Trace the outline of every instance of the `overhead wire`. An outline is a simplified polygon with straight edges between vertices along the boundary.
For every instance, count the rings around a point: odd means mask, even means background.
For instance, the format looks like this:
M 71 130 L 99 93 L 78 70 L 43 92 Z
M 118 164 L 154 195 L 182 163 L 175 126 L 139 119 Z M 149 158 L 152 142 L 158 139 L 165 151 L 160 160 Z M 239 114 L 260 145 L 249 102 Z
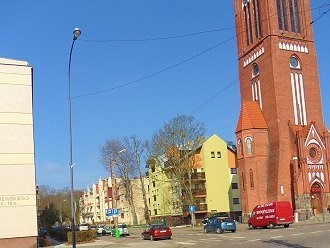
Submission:
M 194 55 L 177 63 L 170 66 L 164 68 L 158 71 L 142 77 L 123 84 L 106 89 L 85 94 L 74 96 L 71 98 L 81 98 L 103 93 L 104 93 L 128 86 L 141 81 L 152 77 L 162 73 L 176 67 L 194 59 L 216 48 L 237 37 L 237 33 L 236 35 L 230 37 L 225 40 Z M 216 32 L 222 30 L 233 29 L 231 28 L 226 28 L 222 29 L 204 31 L 188 34 L 172 36 L 167 37 L 155 38 L 140 39 L 124 40 L 120 39 L 116 40 L 81 40 L 84 41 L 102 42 L 119 41 L 145 41 L 167 39 L 171 39 L 175 38 L 184 37 L 211 32 Z M 217 96 L 236 82 L 237 78 L 235 80 L 228 84 L 213 96 L 209 98 L 203 103 L 193 110 L 191 113 L 195 112 L 217 97 Z M 308 24 L 310 25 L 321 19 L 324 15 L 328 13 L 329 9 L 324 12 L 316 19 Z M 309 10 L 320 9 L 329 6 L 330 4 L 323 4 L 322 6 L 309 9 L 304 11 L 311 11 Z M 261 22 L 267 21 L 272 18 L 276 18 L 278 14 L 274 14 L 274 15 L 268 18 L 261 20 Z M 244 28 L 241 34 L 245 33 Z M 243 25 L 243 23 L 241 27 L 245 25 Z

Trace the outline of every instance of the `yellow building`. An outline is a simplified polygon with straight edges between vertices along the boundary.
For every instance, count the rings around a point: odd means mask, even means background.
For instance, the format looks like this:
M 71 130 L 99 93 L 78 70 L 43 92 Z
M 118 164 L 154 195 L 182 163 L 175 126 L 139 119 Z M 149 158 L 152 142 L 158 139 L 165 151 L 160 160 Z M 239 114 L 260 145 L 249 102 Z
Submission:
M 216 135 L 212 135 L 203 142 L 202 146 L 193 152 L 193 163 L 191 178 L 191 192 L 193 197 L 195 212 L 195 216 L 198 224 L 208 213 L 215 212 L 227 212 L 238 221 L 241 211 L 239 184 L 238 175 L 236 165 L 236 151 L 233 149 L 224 141 Z M 171 179 L 172 177 L 171 173 L 164 165 L 164 163 L 157 163 L 155 159 L 148 160 L 148 169 L 150 184 L 150 212 L 153 219 L 166 219 L 170 224 L 183 223 L 190 223 L 189 203 L 187 194 L 187 186 L 185 190 L 179 185 L 175 185 Z M 186 177 L 184 183 L 189 183 Z
M 0 214 L 1 218 L 0 233 L 0 247 L 37 247 L 37 217 L 35 170 L 34 151 L 33 116 L 32 103 L 32 67 L 27 62 L 0 58 L 0 132 L 1 136 L 0 157 Z

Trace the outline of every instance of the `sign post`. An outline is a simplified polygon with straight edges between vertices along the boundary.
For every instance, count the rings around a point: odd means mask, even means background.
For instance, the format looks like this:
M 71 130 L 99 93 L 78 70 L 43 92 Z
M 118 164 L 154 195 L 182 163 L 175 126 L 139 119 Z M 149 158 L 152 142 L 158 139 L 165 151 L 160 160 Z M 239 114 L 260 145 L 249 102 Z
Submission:
M 194 230 L 195 220 L 195 206 L 193 205 L 189 205 L 189 211 L 191 215 L 192 226 Z

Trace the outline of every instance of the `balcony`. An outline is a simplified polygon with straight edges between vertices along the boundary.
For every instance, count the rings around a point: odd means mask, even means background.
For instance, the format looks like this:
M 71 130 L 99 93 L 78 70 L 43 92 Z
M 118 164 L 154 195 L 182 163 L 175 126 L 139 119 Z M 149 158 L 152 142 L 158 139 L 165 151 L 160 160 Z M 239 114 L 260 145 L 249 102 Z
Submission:
M 207 204 L 198 204 L 196 205 L 195 206 L 195 212 L 207 212 Z M 187 213 L 189 210 L 189 205 L 183 205 L 183 212 Z
M 200 189 L 192 189 L 193 198 L 194 197 L 206 197 L 206 189 L 204 188 Z
M 206 181 L 205 176 L 205 172 L 195 172 L 197 173 L 192 173 L 191 175 L 191 179 L 194 181 Z M 189 178 L 188 174 L 186 174 L 184 178 L 186 179 L 184 180 L 188 180 Z

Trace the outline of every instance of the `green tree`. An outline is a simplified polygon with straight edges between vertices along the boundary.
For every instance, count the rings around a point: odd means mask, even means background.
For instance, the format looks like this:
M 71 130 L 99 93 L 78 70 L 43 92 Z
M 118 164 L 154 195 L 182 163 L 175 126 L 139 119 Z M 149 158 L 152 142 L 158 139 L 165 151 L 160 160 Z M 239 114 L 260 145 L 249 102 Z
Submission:
M 55 222 L 59 220 L 59 211 L 55 209 L 54 203 L 50 203 L 48 207 L 47 205 L 45 209 L 42 213 L 40 217 L 41 225 L 49 228 L 55 224 Z

